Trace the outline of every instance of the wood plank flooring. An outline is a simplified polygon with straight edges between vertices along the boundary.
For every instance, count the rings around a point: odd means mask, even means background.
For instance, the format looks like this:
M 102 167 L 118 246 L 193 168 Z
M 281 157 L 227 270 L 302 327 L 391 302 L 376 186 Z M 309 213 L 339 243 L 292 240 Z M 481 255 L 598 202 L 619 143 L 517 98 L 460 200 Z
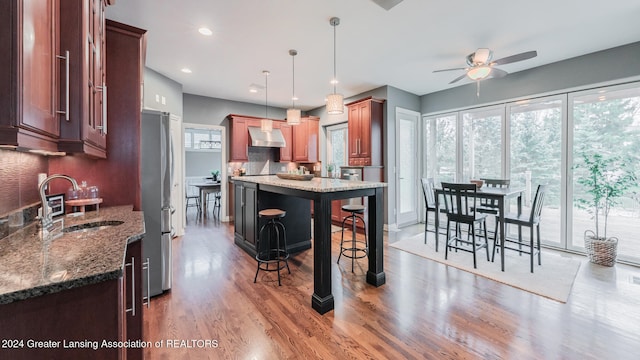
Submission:
M 253 283 L 256 261 L 233 244 L 233 225 L 205 219 L 196 223 L 191 221 L 184 236 L 173 240 L 174 285 L 170 292 L 152 299 L 150 309 L 145 309 L 145 341 L 163 341 L 163 346 L 145 349 L 146 359 L 583 359 L 637 359 L 640 351 L 640 284 L 632 284 L 635 276 L 640 283 L 640 269 L 619 264 L 612 268 L 605 268 L 583 261 L 568 302 L 563 304 L 389 247 L 386 243 L 422 232 L 424 225 L 417 225 L 396 233 L 385 234 L 385 268 L 387 283 L 378 289 L 365 283 L 366 260 L 357 261 L 355 273 L 351 273 L 350 258 L 332 267 L 332 285 L 336 309 L 322 316 L 311 309 L 313 271 L 312 250 L 293 256 L 290 261 L 291 274 L 282 273 L 282 286 L 278 287 L 276 274 L 261 272 L 257 283 Z M 189 347 L 167 347 L 168 339 L 186 341 Z M 197 340 L 217 340 L 217 347 L 199 347 Z M 339 236 L 337 232 L 333 238 L 333 258 L 337 261 Z M 521 266 L 528 266 L 527 257 Z

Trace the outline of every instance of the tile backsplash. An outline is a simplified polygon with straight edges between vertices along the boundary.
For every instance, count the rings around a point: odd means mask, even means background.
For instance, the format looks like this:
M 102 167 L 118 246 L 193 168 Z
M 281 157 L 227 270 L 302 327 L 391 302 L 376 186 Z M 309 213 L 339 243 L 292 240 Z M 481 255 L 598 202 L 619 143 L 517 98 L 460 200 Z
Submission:
M 246 169 L 246 175 L 261 175 L 274 174 L 282 171 L 283 166 L 286 171 L 296 168 L 296 163 L 290 162 L 276 162 L 275 160 L 277 156 L 278 148 L 259 147 L 248 147 L 248 162 L 231 162 L 228 164 L 229 168 L 229 175 L 232 175 L 234 169 L 237 169 L 242 167 Z

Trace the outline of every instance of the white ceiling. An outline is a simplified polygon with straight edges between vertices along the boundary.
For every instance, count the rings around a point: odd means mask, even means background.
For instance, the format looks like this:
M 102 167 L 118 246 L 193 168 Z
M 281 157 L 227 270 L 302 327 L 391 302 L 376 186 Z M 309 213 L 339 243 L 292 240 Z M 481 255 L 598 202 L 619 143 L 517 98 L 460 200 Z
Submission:
M 148 30 L 146 66 L 182 84 L 184 93 L 261 104 L 265 101 L 264 92 L 253 94 L 248 91 L 250 84 L 265 85 L 262 70 L 269 70 L 268 100 L 269 106 L 290 107 L 292 91 L 292 62 L 287 50 L 295 49 L 299 52 L 295 59 L 297 107 L 307 110 L 324 105 L 325 96 L 333 90 L 330 82 L 333 72 L 333 28 L 329 23 L 330 17 L 337 16 L 342 21 L 337 28 L 337 63 L 338 91 L 348 97 L 385 85 L 390 85 L 417 95 L 421 95 L 465 84 L 468 79 L 451 86 L 447 83 L 463 72 L 431 73 L 435 69 L 465 67 L 465 56 L 481 47 L 493 49 L 495 59 L 530 50 L 538 50 L 536 58 L 499 67 L 510 73 L 625 44 L 640 41 L 640 0 L 589 1 L 579 0 L 540 0 L 536 1 L 406 0 L 387 11 L 370 0 L 119 0 L 107 9 L 107 18 Z M 213 29 L 213 36 L 205 37 L 197 32 L 202 25 Z M 186 75 L 180 71 L 185 66 L 194 72 Z

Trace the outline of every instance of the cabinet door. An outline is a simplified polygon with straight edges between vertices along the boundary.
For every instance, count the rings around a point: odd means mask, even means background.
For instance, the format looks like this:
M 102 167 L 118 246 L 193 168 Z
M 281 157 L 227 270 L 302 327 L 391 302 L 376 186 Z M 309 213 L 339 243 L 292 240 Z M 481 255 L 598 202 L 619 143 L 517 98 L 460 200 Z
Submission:
M 293 161 L 302 161 L 306 162 L 308 158 L 308 139 L 309 119 L 301 119 L 301 123 L 293 127 Z
M 319 120 L 310 119 L 308 120 L 307 137 L 307 162 L 317 162 L 319 159 Z
M 235 233 L 237 237 L 244 238 L 244 211 L 245 213 L 244 204 L 244 187 L 241 185 L 236 183 L 234 186 L 234 225 Z
M 359 157 L 371 157 L 371 101 L 366 101 L 358 105 L 359 119 L 359 144 L 358 153 Z
M 3 49 L 0 59 L 0 115 L 0 145 L 18 146 L 30 149 L 50 151 L 57 151 L 57 140 L 60 130 L 57 112 L 58 101 L 57 58 L 58 53 L 57 32 L 57 0 L 25 1 L 14 1 L 0 1 L 0 22 L 1 26 L 0 45 Z
M 126 339 L 132 342 L 139 340 L 143 340 L 143 303 L 142 299 L 143 295 L 142 286 L 143 283 L 142 278 L 142 240 L 138 240 L 128 245 L 126 251 L 125 260 L 126 268 L 124 272 L 125 281 L 126 325 Z M 142 348 L 127 348 L 127 359 L 142 359 Z
M 84 0 L 89 1 L 88 30 L 87 38 L 88 44 L 88 51 L 90 59 L 88 73 L 88 92 L 89 108 L 87 122 L 85 129 L 85 139 L 102 148 L 106 148 L 106 120 L 105 103 L 106 95 L 105 72 L 105 57 L 104 53 L 105 45 L 105 9 L 104 0 Z
M 246 119 L 241 119 L 237 118 L 231 120 L 231 161 L 248 161 L 248 125 Z
M 350 160 L 349 165 L 352 165 L 351 158 L 358 158 L 359 156 L 360 120 L 360 110 L 358 106 L 351 106 L 348 108 L 349 112 L 348 117 L 348 144 L 349 158 Z
M 286 162 L 292 161 L 293 155 L 292 148 L 293 150 L 293 143 L 292 145 L 293 135 L 292 137 L 293 131 L 292 126 L 287 124 L 280 124 L 279 127 L 282 133 L 286 143 L 285 147 L 280 148 L 280 156 L 279 161 L 283 162 L 288 161 Z
M 250 244 L 255 248 L 256 243 L 258 228 L 257 215 L 258 210 L 257 201 L 257 188 L 253 186 L 245 186 L 245 210 L 244 214 L 245 236 L 245 242 Z

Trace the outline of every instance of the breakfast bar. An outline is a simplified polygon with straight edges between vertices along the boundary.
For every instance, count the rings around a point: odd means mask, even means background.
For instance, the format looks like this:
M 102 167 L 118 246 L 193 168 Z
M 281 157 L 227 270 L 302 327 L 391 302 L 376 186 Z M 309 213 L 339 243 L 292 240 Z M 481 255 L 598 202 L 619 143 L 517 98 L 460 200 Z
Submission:
M 382 285 L 386 282 L 383 263 L 383 190 L 387 183 L 376 182 L 356 181 L 325 178 L 314 178 L 308 181 L 280 179 L 276 176 L 243 176 L 231 178 L 235 181 L 256 184 L 258 195 L 263 192 L 304 199 L 313 200 L 314 206 L 313 244 L 314 254 L 314 292 L 312 296 L 312 308 L 322 314 L 334 309 L 334 298 L 331 291 L 331 201 L 359 197 L 366 197 L 368 214 L 367 225 L 369 244 L 367 282 L 377 287 Z M 296 216 L 295 213 L 287 216 Z

